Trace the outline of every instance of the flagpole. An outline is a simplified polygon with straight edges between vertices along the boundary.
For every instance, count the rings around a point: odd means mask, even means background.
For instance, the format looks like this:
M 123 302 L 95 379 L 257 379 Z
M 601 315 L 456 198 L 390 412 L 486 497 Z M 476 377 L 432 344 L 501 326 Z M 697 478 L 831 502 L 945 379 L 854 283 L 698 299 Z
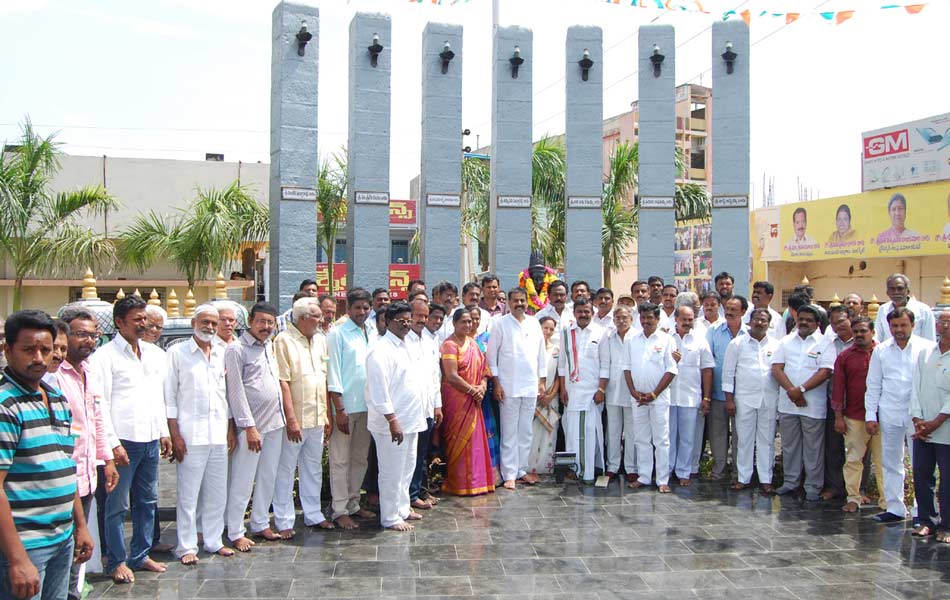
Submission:
M 493 31 L 497 28 L 499 23 L 500 5 L 500 0 L 492 0 L 492 29 Z

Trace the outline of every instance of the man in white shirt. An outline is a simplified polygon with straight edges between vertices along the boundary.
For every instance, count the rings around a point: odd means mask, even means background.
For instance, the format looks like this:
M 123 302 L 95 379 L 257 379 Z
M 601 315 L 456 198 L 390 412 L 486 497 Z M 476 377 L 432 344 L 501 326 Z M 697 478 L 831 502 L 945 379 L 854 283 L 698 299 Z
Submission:
M 417 368 L 421 371 L 425 381 L 424 392 L 426 430 L 419 433 L 418 438 L 416 463 L 409 490 L 411 507 L 424 510 L 430 509 L 438 502 L 437 498 L 429 495 L 426 463 L 432 434 L 435 428 L 440 426 L 443 418 L 441 395 L 441 374 L 439 345 L 436 337 L 427 328 L 430 311 L 428 303 L 424 299 L 420 298 L 410 303 L 412 321 L 409 332 L 406 337 L 406 343 L 415 349 L 418 361 Z
M 452 323 L 452 316 L 459 305 L 458 288 L 453 283 L 446 281 L 442 281 L 433 288 L 433 302 L 446 308 L 446 316 L 444 320 L 443 325 L 439 332 L 439 342 L 440 344 L 454 332 L 454 327 Z
M 670 419 L 670 467 L 682 487 L 689 486 L 692 466 L 693 446 L 695 439 L 696 422 L 700 409 L 701 399 L 710 397 L 715 360 L 705 336 L 693 334 L 694 312 L 691 306 L 682 306 L 674 310 L 675 331 L 672 337 L 676 347 L 673 353 L 673 357 L 677 364 L 678 373 L 670 387 L 671 396 Z
M 579 298 L 573 303 L 574 323 L 563 330 L 561 348 L 558 359 L 558 371 L 561 378 L 561 400 L 565 407 L 562 422 L 565 438 L 565 451 L 574 453 L 577 476 L 585 483 L 594 483 L 596 467 L 603 468 L 603 432 L 601 415 L 606 389 L 600 384 L 601 378 L 609 375 L 609 366 L 604 346 L 606 330 L 592 322 L 593 308 L 588 298 Z
M 661 293 L 661 306 L 660 319 L 658 327 L 660 330 L 672 336 L 676 329 L 676 322 L 674 314 L 676 298 L 678 294 L 678 289 L 673 285 L 663 285 Z
M 458 308 L 476 306 L 480 314 L 479 324 L 475 335 L 481 334 L 489 329 L 491 323 L 492 317 L 491 313 L 479 306 L 482 298 L 482 290 L 480 285 L 475 282 L 467 282 L 462 289 L 462 300 Z M 454 327 L 452 327 L 449 336 L 454 332 Z M 448 319 L 451 323 L 451 319 Z
M 767 310 L 771 316 L 767 334 L 774 339 L 779 340 L 787 334 L 784 320 L 781 314 L 771 308 L 770 304 L 774 295 L 774 285 L 767 281 L 756 281 L 753 285 L 753 289 L 751 297 L 751 305 L 745 315 L 744 323 L 750 324 L 752 311 L 761 308 Z
M 305 526 L 333 530 L 334 524 L 327 520 L 322 511 L 321 494 L 323 479 L 322 459 L 325 438 L 330 432 L 326 374 L 328 352 L 322 326 L 326 314 L 318 298 L 307 297 L 297 300 L 292 307 L 293 322 L 275 338 L 273 344 L 283 408 L 286 422 L 277 470 L 273 502 L 275 524 L 281 537 L 287 539 L 293 538 L 296 515 L 293 496 L 294 472 L 298 471 L 299 495 Z
M 913 326 L 913 334 L 927 340 L 936 341 L 936 333 L 934 316 L 930 307 L 912 297 L 909 280 L 904 274 L 896 273 L 888 277 L 886 283 L 886 292 L 890 300 L 879 307 L 875 323 L 875 338 L 878 343 L 883 342 L 890 338 L 890 330 L 887 318 L 895 308 L 906 308 L 914 315 Z
M 627 350 L 623 366 L 625 382 L 634 402 L 634 421 L 637 450 L 639 480 L 627 484 L 632 489 L 650 485 L 655 463 L 656 469 L 656 481 L 659 493 L 670 493 L 668 482 L 670 473 L 669 456 L 670 435 L 669 428 L 670 393 L 668 388 L 678 371 L 673 355 L 675 344 L 670 336 L 658 329 L 660 306 L 647 302 L 638 307 L 643 331 L 626 344 Z
M 615 327 L 604 340 L 602 352 L 606 352 L 608 363 L 607 375 L 601 374 L 600 387 L 606 388 L 607 433 L 606 437 L 607 457 L 606 475 L 613 480 L 619 472 L 621 463 L 621 441 L 623 441 L 623 462 L 627 483 L 638 480 L 633 414 L 633 402 L 625 383 L 623 372 L 623 364 L 625 353 L 625 343 L 636 335 L 632 329 L 633 311 L 625 305 L 618 305 L 613 311 Z
M 102 383 L 104 412 L 112 417 L 112 437 L 110 441 L 119 475 L 119 483 L 107 497 L 105 511 L 106 570 L 118 584 L 134 581 L 133 570 L 166 571 L 166 566 L 149 558 L 154 534 L 154 523 L 157 506 L 159 457 L 171 455 L 171 445 L 166 417 L 163 391 L 166 366 L 164 353 L 154 345 L 142 342 L 147 322 L 146 303 L 141 297 L 133 295 L 121 299 L 113 306 L 113 316 L 118 333 L 114 339 L 93 354 L 90 363 Z M 133 535 L 130 553 L 126 553 L 124 530 L 125 518 L 130 506 L 130 495 L 133 508 Z
M 758 474 L 758 479 L 763 492 L 768 494 L 775 491 L 772 483 L 778 388 L 771 373 L 771 362 L 779 341 L 769 335 L 770 323 L 774 316 L 769 309 L 761 307 L 751 310 L 748 335 L 734 338 L 727 347 L 723 365 L 722 386 L 727 402 L 734 406 L 736 415 L 737 455 L 736 459 L 737 479 L 733 487 L 736 491 L 750 487 L 754 464 Z
M 191 338 L 172 347 L 167 354 L 168 368 L 164 386 L 165 401 L 173 455 L 177 464 L 177 493 L 176 520 L 178 540 L 176 555 L 185 566 L 198 563 L 197 514 L 200 494 L 203 544 L 206 551 L 224 556 L 233 556 L 233 551 L 222 544 L 227 497 L 228 453 L 234 442 L 229 427 L 229 412 L 226 395 L 224 360 L 225 345 L 213 343 L 218 325 L 218 310 L 211 304 L 204 304 L 196 308 L 192 321 L 193 333 Z
M 608 288 L 599 288 L 594 297 L 593 303 L 595 310 L 593 322 L 607 330 L 611 330 L 615 328 L 613 317 L 614 296 L 612 290 Z
M 226 346 L 237 342 L 237 338 L 234 334 L 237 323 L 237 311 L 244 308 L 230 301 L 219 301 L 214 303 L 218 311 L 219 319 L 214 343 Z
M 550 284 L 548 290 L 548 305 L 543 308 L 533 316 L 539 320 L 543 317 L 548 316 L 554 319 L 558 324 L 558 330 L 570 324 L 573 320 L 573 314 L 569 305 L 567 284 L 562 281 L 558 280 Z
M 865 408 L 866 427 L 869 436 L 881 432 L 882 456 L 886 510 L 874 516 L 875 520 L 882 523 L 902 521 L 906 518 L 906 507 L 903 500 L 905 440 L 911 463 L 913 463 L 913 436 L 915 430 L 910 413 L 910 403 L 914 372 L 920 354 L 933 348 L 935 343 L 915 334 L 915 315 L 908 306 L 893 309 L 886 317 L 890 335 L 873 349 L 868 369 Z M 912 512 L 916 518 L 916 507 Z
M 414 527 L 407 521 L 418 520 L 423 517 L 410 508 L 409 489 L 416 464 L 418 433 L 426 430 L 425 401 L 426 386 L 430 384 L 427 374 L 419 368 L 421 348 L 406 341 L 410 329 L 411 309 L 407 304 L 400 302 L 386 307 L 387 333 L 371 348 L 366 361 L 366 399 L 368 414 L 368 427 L 375 441 L 379 468 L 380 519 L 382 527 L 398 531 L 411 531 Z
M 778 404 L 779 422 L 782 444 L 784 483 L 776 492 L 781 495 L 796 492 L 801 486 L 801 476 L 803 465 L 805 473 L 804 485 L 807 501 L 818 502 L 824 479 L 824 433 L 828 402 L 827 383 L 832 373 L 836 354 L 834 346 L 818 329 L 820 315 L 814 307 L 805 305 L 797 310 L 797 331 L 781 340 L 772 357 L 772 374 L 780 388 Z
M 509 290 L 508 298 L 509 314 L 498 318 L 494 321 L 487 351 L 488 364 L 493 377 L 494 395 L 500 406 L 501 454 L 501 471 L 505 489 L 515 489 L 517 479 L 523 479 L 530 484 L 536 483 L 537 477 L 528 474 L 527 469 L 529 462 L 532 438 L 532 426 L 536 403 L 539 396 L 545 392 L 547 360 L 544 337 L 538 319 L 525 314 L 527 303 L 527 293 L 522 287 Z M 557 288 L 563 292 L 563 287 Z

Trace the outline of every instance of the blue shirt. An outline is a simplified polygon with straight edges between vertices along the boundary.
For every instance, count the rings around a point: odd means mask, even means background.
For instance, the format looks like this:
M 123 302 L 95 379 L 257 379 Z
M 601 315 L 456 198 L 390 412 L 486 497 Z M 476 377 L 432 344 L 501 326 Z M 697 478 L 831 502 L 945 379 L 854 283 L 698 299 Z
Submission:
M 363 327 L 357 326 L 352 320 L 348 319 L 330 331 L 327 338 L 329 356 L 327 377 L 328 383 L 328 391 L 341 394 L 345 411 L 350 414 L 367 412 L 365 399 L 366 373 L 366 361 L 370 348 L 377 339 L 375 328 L 368 325 L 368 318 Z
M 727 322 L 723 320 L 715 325 L 707 329 L 706 337 L 715 361 L 713 372 L 712 390 L 711 399 L 715 401 L 725 401 L 725 395 L 722 389 L 722 381 L 723 367 L 726 350 L 729 344 L 734 338 Z M 742 324 L 737 336 L 747 335 L 747 329 L 746 325 Z
M 28 550 L 59 544 L 73 533 L 73 508 L 77 488 L 76 465 L 72 458 L 73 440 L 71 429 L 72 419 L 67 399 L 56 389 L 41 381 L 40 385 L 48 400 L 49 410 L 40 392 L 35 392 L 25 387 L 8 368 L 0 381 L 0 470 L 6 471 L 3 489 L 9 502 L 14 524 L 24 548 Z

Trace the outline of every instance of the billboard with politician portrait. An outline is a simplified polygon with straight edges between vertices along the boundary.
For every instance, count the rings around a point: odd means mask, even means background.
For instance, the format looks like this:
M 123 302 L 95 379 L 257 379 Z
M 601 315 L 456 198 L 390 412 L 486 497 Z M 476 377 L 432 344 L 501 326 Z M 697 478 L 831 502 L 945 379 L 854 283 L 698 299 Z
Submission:
M 950 183 L 936 183 L 874 191 L 850 196 L 781 205 L 778 237 L 781 244 L 780 260 L 796 262 L 836 258 L 863 257 L 893 257 L 946 254 L 950 248 Z

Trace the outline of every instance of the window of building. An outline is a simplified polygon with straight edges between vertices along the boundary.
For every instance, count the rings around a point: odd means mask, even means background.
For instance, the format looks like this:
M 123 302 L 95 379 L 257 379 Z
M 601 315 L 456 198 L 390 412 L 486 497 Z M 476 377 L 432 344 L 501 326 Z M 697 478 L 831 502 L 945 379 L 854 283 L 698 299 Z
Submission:
M 337 239 L 334 248 L 334 263 L 346 263 L 346 239 Z M 326 254 L 322 247 L 318 246 L 317 251 L 317 262 L 326 262 Z
M 391 263 L 409 263 L 409 240 L 391 240 Z

